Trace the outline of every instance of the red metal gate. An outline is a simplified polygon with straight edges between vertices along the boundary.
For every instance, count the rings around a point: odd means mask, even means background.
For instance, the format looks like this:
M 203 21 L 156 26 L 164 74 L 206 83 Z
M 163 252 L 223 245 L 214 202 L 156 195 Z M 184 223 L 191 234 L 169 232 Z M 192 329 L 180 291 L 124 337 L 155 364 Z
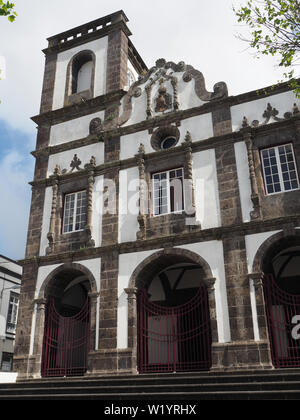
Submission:
M 139 373 L 154 372 L 172 372 L 189 371 L 208 370 L 211 366 L 211 340 L 210 323 L 207 291 L 204 285 L 191 300 L 184 304 L 176 307 L 164 307 L 156 304 L 149 301 L 146 290 L 141 291 L 138 297 L 138 367 Z
M 59 314 L 56 309 L 54 299 L 52 299 L 47 305 L 43 346 L 42 366 L 41 373 L 42 377 L 55 376 L 68 376 L 83 375 L 87 369 L 87 357 L 89 337 L 89 300 L 87 299 L 82 309 L 75 316 L 69 317 L 65 317 Z
M 300 315 L 300 295 L 287 293 L 287 292 L 280 289 L 272 274 L 267 274 L 264 278 L 264 289 L 269 332 L 273 363 L 275 368 L 290 367 L 300 367 L 300 339 L 297 339 L 293 333 L 293 330 L 296 325 L 292 322 L 295 315 Z

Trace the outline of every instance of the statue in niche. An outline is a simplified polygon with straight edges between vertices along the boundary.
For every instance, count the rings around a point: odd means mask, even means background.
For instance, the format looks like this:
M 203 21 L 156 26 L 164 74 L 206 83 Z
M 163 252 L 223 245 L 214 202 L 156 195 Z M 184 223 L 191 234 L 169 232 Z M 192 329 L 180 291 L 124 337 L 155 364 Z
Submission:
M 158 92 L 158 96 L 155 100 L 155 104 L 156 104 L 155 108 L 155 112 L 163 112 L 171 108 L 172 103 L 172 99 L 171 95 L 167 93 L 167 89 L 163 83 L 163 79 L 160 79 L 160 86 Z

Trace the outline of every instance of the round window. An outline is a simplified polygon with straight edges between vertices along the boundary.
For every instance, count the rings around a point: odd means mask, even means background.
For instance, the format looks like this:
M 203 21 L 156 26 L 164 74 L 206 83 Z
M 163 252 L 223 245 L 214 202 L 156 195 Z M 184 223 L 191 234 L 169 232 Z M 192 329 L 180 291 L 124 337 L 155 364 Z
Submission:
M 162 150 L 168 149 L 175 145 L 177 141 L 175 137 L 170 136 L 165 138 L 161 141 L 161 145 L 160 145 Z

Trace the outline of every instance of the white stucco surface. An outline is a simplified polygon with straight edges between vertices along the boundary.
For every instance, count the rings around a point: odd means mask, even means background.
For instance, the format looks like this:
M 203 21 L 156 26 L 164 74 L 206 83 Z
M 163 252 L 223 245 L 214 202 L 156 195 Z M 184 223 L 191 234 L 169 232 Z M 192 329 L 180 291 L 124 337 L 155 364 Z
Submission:
M 252 273 L 253 269 L 253 264 L 255 256 L 259 248 L 263 243 L 266 240 L 270 237 L 276 234 L 281 231 L 273 231 L 269 232 L 266 232 L 249 235 L 245 235 L 245 240 L 247 256 L 248 268 L 248 274 Z
M 239 189 L 243 221 L 244 222 L 251 222 L 250 212 L 253 211 L 253 204 L 251 200 L 251 188 L 249 168 L 248 160 L 247 149 L 245 142 L 239 142 L 234 144 L 237 170 L 239 187 Z
M 87 137 L 89 134 L 89 125 L 91 120 L 95 118 L 101 118 L 102 122 L 104 119 L 104 111 L 94 113 L 90 114 L 61 123 L 52 126 L 50 133 L 50 140 L 49 145 L 52 146 L 69 142 Z
M 220 210 L 219 205 L 219 198 L 217 176 L 216 168 L 215 149 L 210 149 L 204 151 L 193 153 L 193 179 L 195 191 L 196 219 L 200 222 L 203 229 L 207 229 L 221 226 Z
M 277 117 L 283 118 L 285 112 L 292 112 L 294 102 L 300 107 L 300 100 L 295 98 L 295 96 L 293 92 L 290 91 L 248 102 L 237 105 L 231 107 L 232 123 L 232 127 L 233 131 L 239 131 L 242 127 L 243 117 L 246 116 L 249 126 L 253 120 L 257 120 L 262 124 L 265 120 L 263 114 L 267 107 L 268 103 L 279 111 Z M 269 124 L 275 121 L 270 119 Z
M 70 164 L 73 159 L 74 155 L 77 154 L 77 157 L 82 161 L 80 166 L 83 170 L 85 164 L 89 163 L 92 156 L 96 157 L 96 165 L 104 164 L 104 143 L 100 142 L 81 147 L 50 155 L 49 159 L 47 176 L 52 175 L 56 165 L 59 165 L 61 170 L 65 169 L 69 172 L 71 169 Z M 77 168 L 73 171 L 77 172 Z
M 68 64 L 73 56 L 83 50 L 90 50 L 94 52 L 96 57 L 95 70 L 94 93 L 94 97 L 105 94 L 106 86 L 107 51 L 108 37 L 104 37 L 73 48 L 69 49 L 58 54 L 57 58 L 57 62 L 55 80 L 53 102 L 53 110 L 58 109 L 63 107 L 64 103 L 65 90 Z
M 127 242 L 136 240 L 136 234 L 139 229 L 137 218 L 139 211 L 139 172 L 137 167 L 130 168 L 120 171 L 119 180 L 119 222 L 118 226 L 119 232 L 119 243 Z
M 182 144 L 186 135 L 187 131 L 189 131 L 191 135 L 192 141 L 198 141 L 203 140 L 209 138 L 213 136 L 213 128 L 212 123 L 211 112 L 206 114 L 200 115 L 182 120 L 181 124 L 178 128 L 180 133 L 180 137 L 176 147 Z M 155 152 L 151 145 L 151 134 L 149 134 L 148 130 L 141 131 L 126 135 L 121 137 L 120 142 L 120 160 L 131 158 L 135 156 L 138 152 L 139 147 L 141 143 L 144 145 L 146 154 Z

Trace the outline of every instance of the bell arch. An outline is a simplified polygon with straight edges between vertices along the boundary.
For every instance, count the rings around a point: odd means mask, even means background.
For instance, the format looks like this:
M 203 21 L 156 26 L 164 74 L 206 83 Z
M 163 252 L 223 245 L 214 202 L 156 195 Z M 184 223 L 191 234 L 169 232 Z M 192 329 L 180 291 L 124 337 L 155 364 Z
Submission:
M 179 268 L 196 269 L 201 278 L 197 277 L 198 287 L 204 297 L 206 304 L 208 332 L 207 341 L 210 341 L 209 348 L 213 342 L 218 342 L 217 324 L 216 315 L 216 307 L 214 291 L 215 278 L 213 276 L 209 265 L 202 257 L 195 253 L 181 248 L 170 248 L 155 252 L 139 264 L 133 272 L 130 278 L 129 287 L 125 290 L 128 295 L 128 347 L 132 349 L 134 364 L 140 366 L 140 349 L 137 344 L 141 342 L 139 322 L 140 324 L 140 307 L 143 297 L 141 297 L 149 287 L 153 279 L 160 273 L 164 273 L 171 269 L 175 270 Z M 163 315 L 163 311 L 161 315 L 157 315 L 164 321 L 163 329 L 167 328 L 166 325 L 168 315 Z M 168 312 L 176 315 L 176 324 L 179 316 L 176 308 L 172 307 Z M 173 305 L 169 302 L 163 302 L 163 306 Z M 191 303 L 185 301 L 186 308 Z M 183 306 L 179 305 L 177 310 L 181 310 Z M 160 366 L 158 371 L 163 371 Z M 192 321 L 180 321 L 183 323 Z M 171 319 L 175 320 L 173 314 Z

